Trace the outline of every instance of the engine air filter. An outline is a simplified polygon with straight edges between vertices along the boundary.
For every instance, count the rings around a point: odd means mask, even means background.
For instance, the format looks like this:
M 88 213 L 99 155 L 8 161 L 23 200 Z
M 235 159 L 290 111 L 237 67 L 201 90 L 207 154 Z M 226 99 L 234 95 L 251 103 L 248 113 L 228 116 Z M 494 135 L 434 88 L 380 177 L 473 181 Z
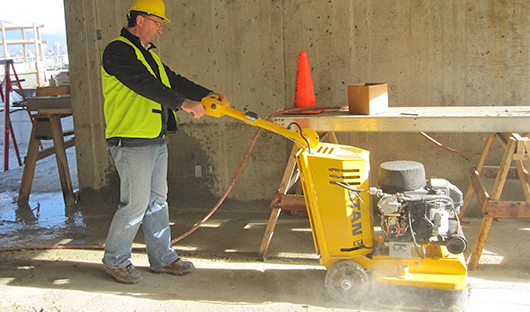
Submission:
M 381 164 L 379 170 L 379 187 L 386 193 L 399 193 L 421 189 L 426 186 L 425 171 L 422 163 L 411 161 L 389 161 Z

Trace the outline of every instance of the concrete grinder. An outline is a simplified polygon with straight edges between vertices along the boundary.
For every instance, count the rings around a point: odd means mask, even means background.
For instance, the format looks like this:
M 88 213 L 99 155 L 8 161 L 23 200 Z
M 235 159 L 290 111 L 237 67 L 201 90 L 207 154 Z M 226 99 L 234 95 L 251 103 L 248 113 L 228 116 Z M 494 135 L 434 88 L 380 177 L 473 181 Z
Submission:
M 423 164 L 411 161 L 394 161 L 383 163 L 379 169 L 379 188 L 369 187 L 370 173 L 369 152 L 356 147 L 320 142 L 318 134 L 312 129 L 298 127 L 297 131 L 286 128 L 259 118 L 256 113 L 234 110 L 226 99 L 211 95 L 202 100 L 207 115 L 219 118 L 226 115 L 281 135 L 293 141 L 299 148 L 296 158 L 316 251 L 320 257 L 320 263 L 326 267 L 325 287 L 331 298 L 346 302 L 361 302 L 377 293 L 378 297 L 392 305 L 410 298 L 418 308 L 432 310 L 463 309 L 468 299 L 467 269 L 463 254 L 467 245 L 458 217 L 459 210 L 463 203 L 462 191 L 446 180 L 435 178 L 426 179 Z M 372 198 L 377 201 L 380 227 L 375 227 L 375 216 L 371 208 Z

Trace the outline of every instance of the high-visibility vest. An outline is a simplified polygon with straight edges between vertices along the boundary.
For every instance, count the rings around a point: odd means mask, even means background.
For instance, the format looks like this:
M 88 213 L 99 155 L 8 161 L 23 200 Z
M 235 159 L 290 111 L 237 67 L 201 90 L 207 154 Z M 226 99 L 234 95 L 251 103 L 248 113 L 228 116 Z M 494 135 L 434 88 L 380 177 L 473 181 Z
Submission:
M 104 107 L 104 111 L 106 126 L 106 138 L 120 137 L 125 138 L 155 138 L 159 136 L 162 130 L 162 105 L 138 94 L 123 84 L 114 76 L 108 74 L 101 65 L 102 77 L 102 87 L 105 100 Z M 135 49 L 137 58 L 142 62 L 152 75 L 156 77 L 155 73 L 140 50 L 131 42 L 126 38 L 121 36 L 113 40 L 125 42 Z M 168 76 L 160 59 L 154 52 L 149 51 L 158 66 L 158 70 L 162 83 L 167 86 L 171 87 Z M 103 58 L 103 50 L 100 57 Z

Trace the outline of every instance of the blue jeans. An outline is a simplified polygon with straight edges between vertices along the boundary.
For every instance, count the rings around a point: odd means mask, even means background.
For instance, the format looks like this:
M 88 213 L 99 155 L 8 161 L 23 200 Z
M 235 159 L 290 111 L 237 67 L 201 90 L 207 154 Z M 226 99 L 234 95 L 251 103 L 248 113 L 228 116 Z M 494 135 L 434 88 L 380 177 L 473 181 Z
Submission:
M 168 206 L 166 201 L 168 188 L 167 183 L 167 165 L 168 159 L 167 144 L 136 147 L 128 147 L 116 146 L 110 148 L 120 179 L 120 203 L 111 223 L 106 242 L 103 264 L 111 269 L 122 268 L 130 264 L 130 260 L 133 242 L 141 223 L 143 229 L 149 262 L 152 269 L 158 269 L 166 266 L 179 258 L 171 244 L 171 236 L 169 222 Z

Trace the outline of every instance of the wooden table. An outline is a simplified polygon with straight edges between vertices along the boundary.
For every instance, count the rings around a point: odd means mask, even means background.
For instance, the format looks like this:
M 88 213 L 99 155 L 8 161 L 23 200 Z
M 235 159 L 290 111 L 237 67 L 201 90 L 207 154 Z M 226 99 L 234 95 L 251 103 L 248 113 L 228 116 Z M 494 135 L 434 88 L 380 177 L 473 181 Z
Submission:
M 72 109 L 42 109 L 33 115 L 34 120 L 24 168 L 18 201 L 19 206 L 29 205 L 28 204 L 37 161 L 48 156 L 56 154 L 57 166 L 61 183 L 65 205 L 75 204 L 76 200 L 76 196 L 73 190 L 66 154 L 66 148 L 70 147 L 75 145 L 74 137 L 65 143 L 64 136 L 73 134 L 73 131 L 67 132 L 63 132 L 61 123 L 61 119 L 72 115 Z M 54 146 L 39 152 L 39 147 L 41 140 L 49 140 L 53 140 Z
M 522 163 L 529 160 L 528 152 L 530 148 L 529 139 L 518 134 L 530 132 L 530 106 L 474 106 L 472 107 L 392 107 L 386 112 L 374 115 L 352 115 L 346 110 L 326 111 L 320 114 L 280 115 L 272 120 L 276 123 L 285 127 L 294 121 L 303 128 L 310 128 L 320 133 L 331 134 L 330 139 L 336 144 L 335 132 L 443 132 L 466 133 L 490 133 L 477 166 L 472 168 L 470 175 L 471 183 L 466 193 L 460 215 L 462 216 L 473 193 L 476 194 L 483 211 L 484 219 L 469 264 L 470 270 L 477 267 L 493 218 L 530 218 L 530 176 Z M 271 241 L 276 223 L 282 209 L 291 210 L 304 210 L 305 203 L 300 195 L 286 195 L 295 172 L 294 154 L 297 150 L 293 149 L 278 192 L 273 198 L 271 205 L 272 212 L 260 248 L 258 255 L 264 257 Z M 519 178 L 526 197 L 525 202 L 503 202 L 499 200 L 505 181 L 510 178 Z M 499 138 L 505 150 L 504 158 L 498 167 L 485 167 L 484 163 L 494 138 Z M 488 194 L 480 181 L 481 178 L 496 178 L 492 194 Z M 516 162 L 516 168 L 511 167 L 512 160 Z

